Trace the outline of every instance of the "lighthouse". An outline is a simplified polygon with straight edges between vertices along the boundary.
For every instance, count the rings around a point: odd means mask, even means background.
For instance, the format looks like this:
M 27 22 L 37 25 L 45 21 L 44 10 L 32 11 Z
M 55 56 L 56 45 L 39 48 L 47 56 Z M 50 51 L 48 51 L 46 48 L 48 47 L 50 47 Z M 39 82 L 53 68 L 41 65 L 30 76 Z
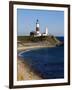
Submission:
M 39 22 L 37 18 L 36 25 L 36 31 L 39 31 Z
M 37 36 L 41 36 L 40 29 L 39 20 L 37 18 L 36 25 L 36 30 Z
M 36 23 L 35 31 L 30 32 L 30 36 L 38 37 L 43 36 L 48 36 L 49 34 L 48 27 L 46 25 L 45 32 L 43 33 L 41 33 L 40 30 L 39 20 L 37 18 Z

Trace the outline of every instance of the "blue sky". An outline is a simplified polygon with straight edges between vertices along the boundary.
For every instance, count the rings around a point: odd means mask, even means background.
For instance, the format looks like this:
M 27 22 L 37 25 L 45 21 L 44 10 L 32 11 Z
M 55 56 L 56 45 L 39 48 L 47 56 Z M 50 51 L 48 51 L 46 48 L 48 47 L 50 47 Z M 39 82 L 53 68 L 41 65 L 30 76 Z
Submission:
M 29 9 L 31 10 L 27 9 L 17 9 L 17 33 L 18 37 L 20 34 L 20 36 L 23 35 L 30 35 L 28 34 L 32 31 L 35 31 L 36 25 L 36 20 L 38 19 L 39 20 L 40 28 L 40 32 L 45 32 L 45 29 L 47 25 L 50 34 L 57 36 L 64 36 L 64 12 L 62 11 L 56 11 L 52 10 L 54 11 L 50 10 L 35 10 Z

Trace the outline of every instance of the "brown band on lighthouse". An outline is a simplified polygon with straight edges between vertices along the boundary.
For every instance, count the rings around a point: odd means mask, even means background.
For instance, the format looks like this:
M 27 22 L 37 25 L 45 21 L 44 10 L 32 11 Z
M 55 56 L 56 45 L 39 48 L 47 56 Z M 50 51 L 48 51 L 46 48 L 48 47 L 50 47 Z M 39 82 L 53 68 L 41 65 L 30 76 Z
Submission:
M 36 31 L 39 31 L 39 29 L 40 28 L 36 27 Z

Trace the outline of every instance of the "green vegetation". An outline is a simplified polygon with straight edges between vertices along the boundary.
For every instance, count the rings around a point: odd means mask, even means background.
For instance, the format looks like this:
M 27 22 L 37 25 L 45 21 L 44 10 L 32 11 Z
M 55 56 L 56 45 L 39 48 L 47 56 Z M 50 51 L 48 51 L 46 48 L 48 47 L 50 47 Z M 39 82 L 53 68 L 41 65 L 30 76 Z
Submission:
M 52 36 L 42 36 L 38 37 L 30 36 L 18 36 L 17 40 L 18 38 L 18 41 L 24 42 L 28 43 L 26 42 L 39 42 L 48 41 L 50 43 L 55 45 L 60 43 L 60 42 L 56 37 Z

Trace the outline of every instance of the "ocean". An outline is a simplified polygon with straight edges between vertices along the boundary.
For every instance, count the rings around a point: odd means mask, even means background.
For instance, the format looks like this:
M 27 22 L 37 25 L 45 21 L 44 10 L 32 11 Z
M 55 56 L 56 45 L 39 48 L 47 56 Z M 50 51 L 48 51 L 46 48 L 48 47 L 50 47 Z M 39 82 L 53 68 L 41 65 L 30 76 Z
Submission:
M 56 38 L 57 38 L 61 41 L 63 42 L 64 41 L 64 37 L 62 36 L 58 37 L 57 35 Z
M 61 47 L 57 47 L 45 48 L 35 49 L 25 52 L 21 54 L 22 58 L 24 58 L 29 66 L 30 66 L 35 73 L 39 75 L 44 79 L 55 79 L 64 78 L 64 46 L 59 46 Z

